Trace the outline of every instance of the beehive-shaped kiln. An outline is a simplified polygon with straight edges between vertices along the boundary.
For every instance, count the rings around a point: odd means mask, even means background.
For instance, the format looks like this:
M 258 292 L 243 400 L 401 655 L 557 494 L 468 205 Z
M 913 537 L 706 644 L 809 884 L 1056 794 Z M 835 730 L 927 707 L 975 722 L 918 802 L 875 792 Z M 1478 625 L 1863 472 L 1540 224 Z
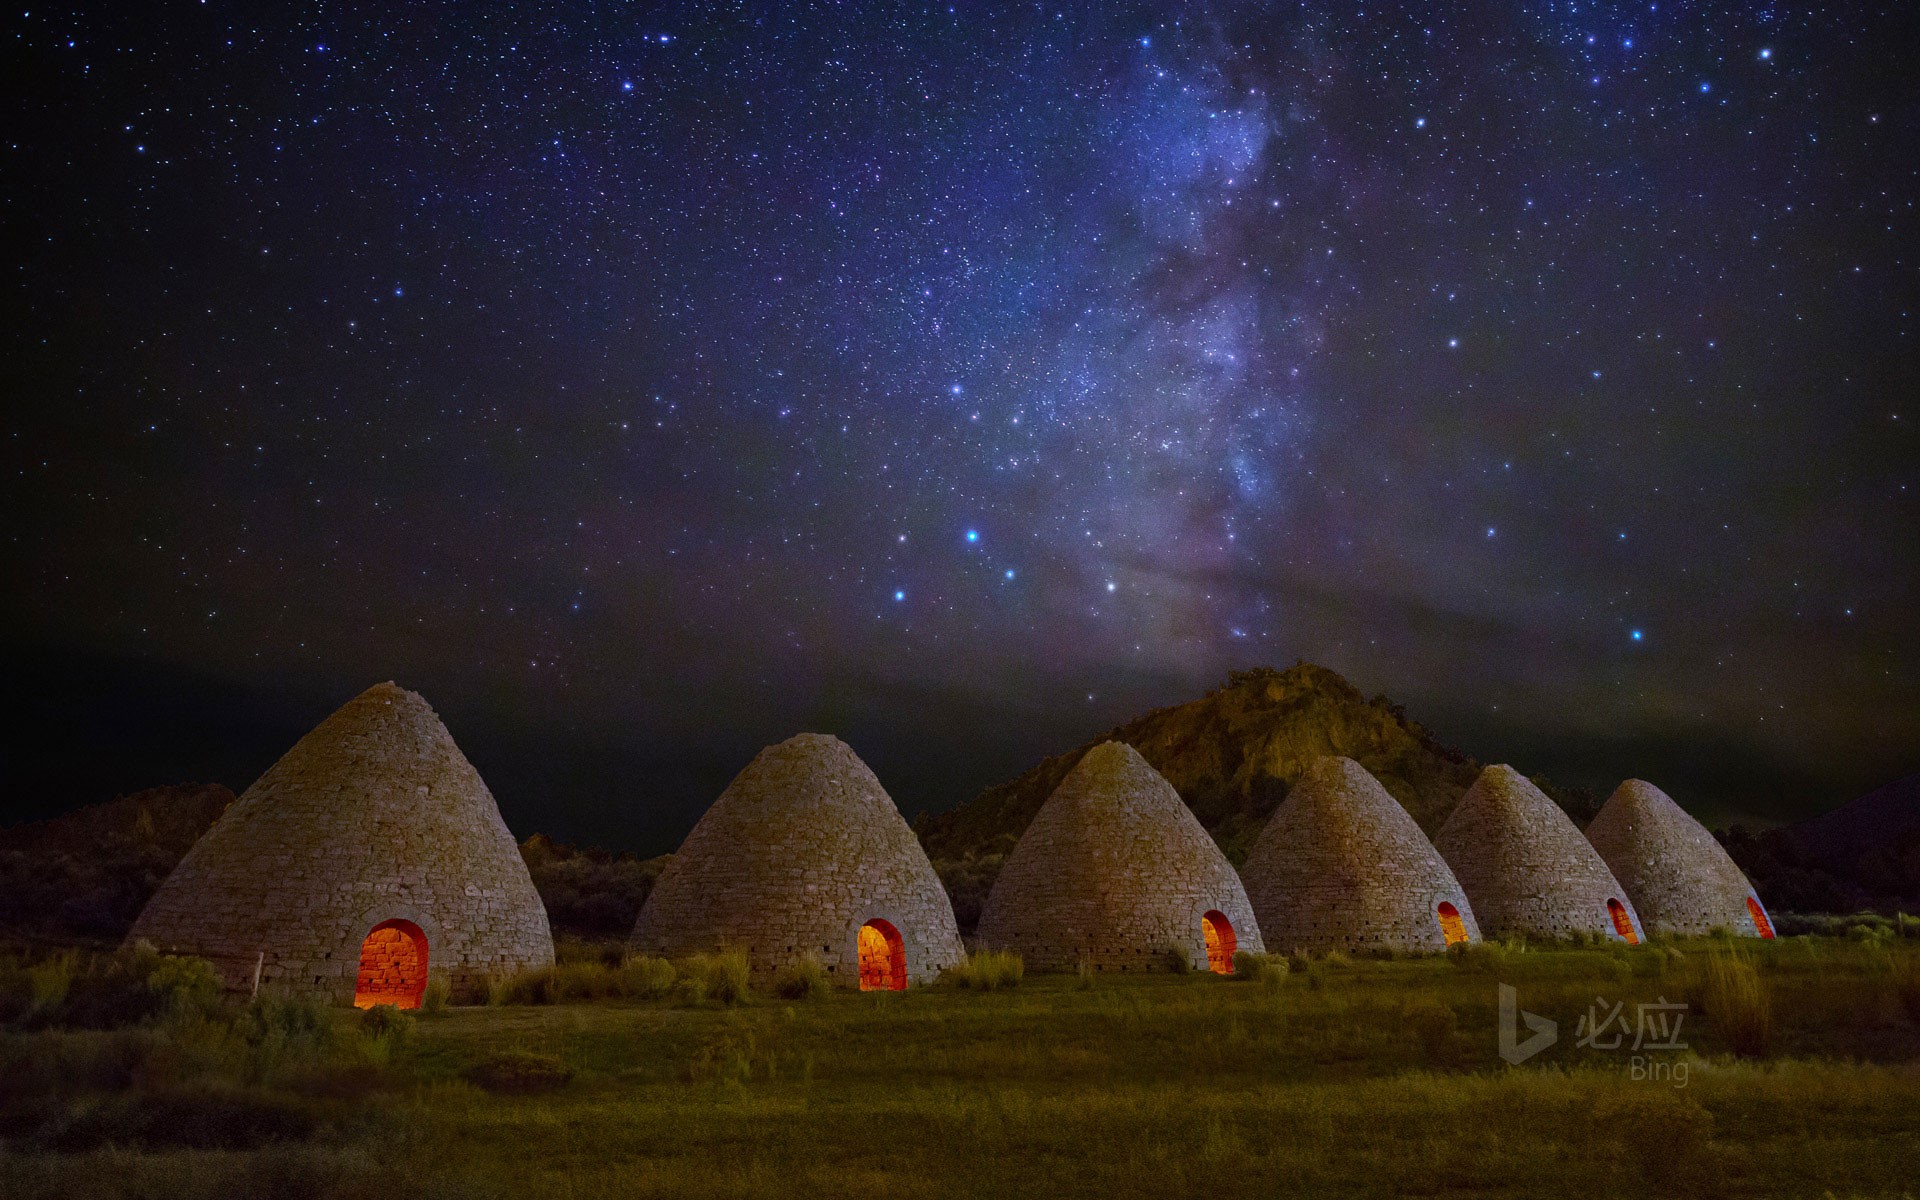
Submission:
M 545 909 L 489 790 L 423 697 L 388 682 L 369 688 L 306 735 L 246 791 L 194 845 L 151 899 L 128 936 L 168 951 L 206 957 L 229 987 L 415 1007 L 430 975 L 447 977 L 456 1000 L 478 999 L 491 976 L 553 963 L 553 946 Z
M 660 875 L 636 923 L 631 945 L 642 953 L 673 957 L 731 946 L 746 949 L 753 975 L 763 978 L 802 958 L 815 957 L 840 985 L 896 989 L 931 980 L 964 957 L 951 904 L 919 842 L 874 774 L 845 743 L 829 735 L 803 734 L 761 751 L 705 813 Z
M 1569 817 L 1542 792 L 1510 766 L 1496 765 L 1485 768 L 1443 825 L 1434 842 L 1468 896 L 1482 932 L 1488 937 L 1562 937 L 1597 933 L 1633 943 L 1639 942 L 1641 927 L 1628 895 Z
M 1618 787 L 1586 831 L 1588 839 L 1621 885 L 1650 932 L 1684 935 L 1704 934 L 1717 927 L 1771 939 L 1772 925 L 1751 884 L 1714 837 L 1659 788 L 1642 780 L 1627 780 Z
M 1317 759 L 1294 785 L 1261 833 L 1240 872 L 1265 942 L 1278 950 L 1387 950 L 1429 953 L 1479 936 L 1471 906 L 1450 868 L 1410 816 L 1372 775 L 1352 759 L 1331 756 Z
M 1005 863 L 983 908 L 978 932 L 984 945 L 1019 952 L 1031 970 L 1147 971 L 1169 969 L 1178 955 L 1197 969 L 1202 964 L 1219 973 L 1230 971 L 1234 950 L 1263 951 L 1260 931 L 1239 876 L 1173 788 L 1130 745 L 1109 741 L 1088 751 L 1041 807 Z

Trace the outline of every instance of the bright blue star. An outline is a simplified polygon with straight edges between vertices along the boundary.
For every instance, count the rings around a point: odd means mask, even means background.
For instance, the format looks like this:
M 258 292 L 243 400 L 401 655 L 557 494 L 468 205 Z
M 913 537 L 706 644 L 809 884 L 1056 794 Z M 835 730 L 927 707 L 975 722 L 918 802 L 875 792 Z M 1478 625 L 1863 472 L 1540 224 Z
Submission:
M 1011 580 L 1015 578 L 1015 571 L 1012 569 L 1008 569 L 1004 571 L 1004 576 L 1007 580 Z
M 1763 48 L 1758 52 L 1758 57 L 1763 61 L 1771 59 L 1773 51 L 1769 48 Z
M 965 533 L 965 538 L 968 543 L 977 543 L 979 540 L 979 534 L 977 530 L 973 529 L 968 529 Z
M 1486 538 L 1494 538 L 1496 535 L 1496 528 L 1492 526 L 1486 527 Z
M 1636 642 L 1644 641 L 1643 631 L 1637 628 L 1630 631 L 1630 638 Z
M 906 597 L 904 590 L 896 590 L 893 595 L 894 601 L 899 602 L 904 601 Z
M 1699 86 L 1699 91 L 1702 93 L 1706 93 L 1710 91 L 1711 83 L 1703 81 Z

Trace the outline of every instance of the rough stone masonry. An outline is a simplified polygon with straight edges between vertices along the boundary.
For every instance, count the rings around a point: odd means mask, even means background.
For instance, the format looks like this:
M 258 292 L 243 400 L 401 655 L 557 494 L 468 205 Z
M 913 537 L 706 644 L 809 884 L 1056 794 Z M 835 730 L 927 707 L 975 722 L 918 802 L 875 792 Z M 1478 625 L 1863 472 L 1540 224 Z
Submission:
M 816 958 L 841 987 L 859 985 L 859 929 L 876 918 L 892 924 L 902 940 L 909 984 L 930 982 L 964 955 L 949 898 L 918 841 L 871 770 L 840 739 L 821 734 L 802 734 L 764 750 L 742 771 L 702 817 L 663 871 L 637 919 L 631 945 L 640 952 L 670 957 L 734 946 L 746 949 L 753 976 L 763 978 L 802 958 Z
M 364 940 L 375 926 L 392 919 L 412 922 L 427 936 L 429 977 L 447 977 L 457 1000 L 479 999 L 490 977 L 553 963 L 553 943 L 544 907 L 489 790 L 423 697 L 387 682 L 368 689 L 307 734 L 240 797 L 194 845 L 149 902 L 128 936 L 171 952 L 197 955 L 212 961 L 227 987 L 251 988 L 257 967 L 263 989 L 351 1000 Z

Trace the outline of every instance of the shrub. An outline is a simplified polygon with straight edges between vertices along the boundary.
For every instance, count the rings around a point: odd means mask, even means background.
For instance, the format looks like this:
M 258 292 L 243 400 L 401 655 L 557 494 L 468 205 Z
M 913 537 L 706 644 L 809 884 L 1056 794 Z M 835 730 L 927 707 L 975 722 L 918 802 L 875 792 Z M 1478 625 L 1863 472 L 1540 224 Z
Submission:
M 1010 989 L 1018 985 L 1024 977 L 1024 960 L 1017 952 L 1007 951 L 982 950 L 971 954 L 941 974 L 941 982 L 958 988 L 985 991 Z
M 417 1022 L 411 1014 L 391 1005 L 371 1006 L 362 1012 L 359 1021 L 361 1030 L 376 1041 L 385 1042 L 390 1048 L 398 1049 L 410 1043 L 416 1030 Z
M 572 1077 L 572 1070 L 553 1056 L 528 1052 L 511 1051 L 494 1054 L 469 1066 L 463 1074 L 467 1080 L 486 1091 L 499 1094 L 530 1094 L 554 1091 L 568 1083 Z
M 1194 966 L 1183 948 L 1175 947 L 1166 952 L 1168 968 L 1174 975 L 1185 975 L 1191 973 Z
M 1259 982 L 1271 988 L 1276 988 L 1284 984 L 1291 972 L 1291 965 L 1286 956 L 1240 951 L 1234 957 L 1234 978 Z
M 438 1015 L 444 1012 L 450 1000 L 452 988 L 451 980 L 445 975 L 430 975 L 423 994 L 420 1009 L 423 1015 Z
M 1710 952 L 1697 988 L 1697 1002 L 1707 1019 L 1738 1057 L 1763 1058 L 1770 1054 L 1772 1039 L 1772 1013 L 1769 993 L 1748 955 L 1737 949 Z
M 831 987 L 827 972 L 818 959 L 810 954 L 784 966 L 775 976 L 772 987 L 776 997 L 788 1000 L 804 1000 L 827 994 Z
M 1507 948 L 1500 943 L 1483 940 L 1456 944 L 1448 948 L 1448 956 L 1454 964 L 1463 970 L 1475 973 L 1489 973 L 1499 970 L 1506 962 L 1508 955 Z
M 162 1012 L 170 1017 L 190 1019 L 210 1017 L 222 1007 L 222 989 L 220 981 L 211 964 L 201 958 L 166 956 L 154 963 L 146 979 L 147 988 L 153 993 Z
M 625 960 L 618 971 L 616 985 L 619 994 L 631 999 L 655 999 L 667 995 L 673 986 L 677 974 L 673 965 L 665 959 L 642 955 L 632 955 Z
M 691 1002 L 697 1003 L 702 999 L 711 999 L 729 1007 L 747 999 L 750 976 L 750 968 L 745 949 L 737 947 L 728 947 L 712 953 L 695 954 L 677 965 L 683 984 L 698 982 L 697 994 Z M 691 996 L 697 989 L 685 988 L 686 993 Z
M 1403 1012 L 1402 1019 L 1427 1061 L 1437 1064 L 1444 1064 L 1452 1061 L 1458 1026 L 1457 1016 L 1452 1008 L 1439 1000 L 1425 1000 L 1412 1005 Z
M 29 990 L 29 1016 L 57 1011 L 66 1001 L 71 988 L 78 956 L 71 951 L 50 957 L 27 968 L 25 972 Z

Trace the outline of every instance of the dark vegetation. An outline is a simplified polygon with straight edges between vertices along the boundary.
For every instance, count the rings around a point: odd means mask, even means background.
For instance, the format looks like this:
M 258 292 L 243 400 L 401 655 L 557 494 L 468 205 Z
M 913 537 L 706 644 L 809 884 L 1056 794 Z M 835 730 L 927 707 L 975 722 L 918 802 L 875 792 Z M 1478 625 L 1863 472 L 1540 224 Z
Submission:
M 55 819 L 23 824 L 0 831 L 0 935 L 59 944 L 117 942 L 130 927 L 152 893 L 197 839 L 235 797 L 221 785 L 179 785 L 156 788 L 83 808 Z

